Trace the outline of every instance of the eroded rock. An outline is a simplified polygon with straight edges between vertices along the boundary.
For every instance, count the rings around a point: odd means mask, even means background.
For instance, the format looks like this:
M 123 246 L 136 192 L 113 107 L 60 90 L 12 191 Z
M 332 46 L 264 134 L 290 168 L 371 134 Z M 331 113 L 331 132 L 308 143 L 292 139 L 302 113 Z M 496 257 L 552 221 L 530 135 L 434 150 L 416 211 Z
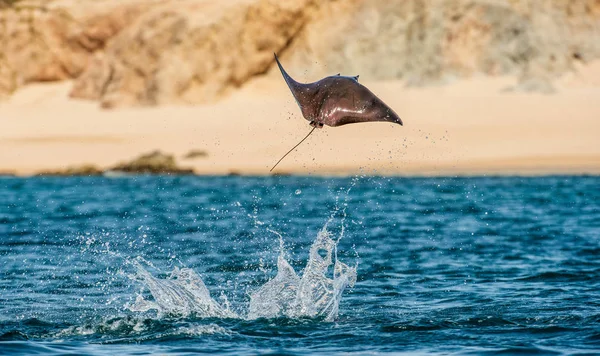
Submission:
M 203 158 L 208 157 L 208 152 L 205 150 L 198 149 L 195 149 L 191 150 L 182 157 L 185 159 L 192 159 Z
M 64 80 L 78 77 L 88 66 L 90 58 L 95 52 L 102 51 L 111 38 L 118 33 L 142 13 L 150 8 L 157 1 L 123 0 L 81 1 L 57 0 L 19 0 L 0 8 L 0 95 L 7 95 L 26 83 Z
M 560 1 L 544 0 L 496 1 L 459 0 L 455 1 L 422 0 L 356 0 L 324 4 L 314 18 L 295 39 L 282 57 L 289 71 L 304 73 L 308 80 L 340 72 L 374 80 L 404 79 L 412 86 L 443 82 L 476 74 L 516 76 L 523 88 L 547 91 L 554 79 L 572 69 L 576 61 L 589 61 L 600 57 L 600 2 L 595 0 Z
M 44 171 L 37 174 L 43 176 L 95 176 L 102 175 L 104 171 L 96 166 L 92 164 L 82 164 L 84 165 L 72 166 L 68 167 L 64 169 L 60 169 Z
M 266 73 L 277 77 L 272 54 L 278 52 L 290 71 L 301 74 L 298 79 L 311 80 L 340 72 L 374 80 L 402 79 L 412 86 L 438 83 L 478 74 L 517 76 L 521 90 L 551 91 L 554 79 L 575 67 L 575 62 L 585 62 L 600 58 L 600 0 L 557 1 L 549 0 L 513 0 L 509 1 L 451 0 L 235 0 L 223 1 L 201 0 L 81 0 L 11 0 L 11 5 L 0 8 L 0 96 L 12 92 L 25 83 L 77 78 L 70 96 L 98 101 L 105 107 L 213 102 L 256 76 Z
M 128 162 L 121 163 L 109 169 L 112 171 L 130 173 L 171 174 L 194 174 L 193 169 L 179 167 L 177 164 L 173 155 L 163 153 L 159 151 L 154 151 L 149 153 L 140 155 L 140 156 Z
M 171 103 L 196 103 L 211 102 L 234 88 L 239 87 L 253 76 L 266 72 L 272 64 L 274 51 L 280 51 L 288 44 L 309 19 L 311 0 L 243 0 L 222 2 L 190 0 L 186 1 L 167 1 L 146 13 L 110 42 L 104 54 L 96 56 L 88 69 L 76 82 L 71 95 L 78 98 L 99 99 L 104 107 L 111 107 L 127 105 L 157 105 Z

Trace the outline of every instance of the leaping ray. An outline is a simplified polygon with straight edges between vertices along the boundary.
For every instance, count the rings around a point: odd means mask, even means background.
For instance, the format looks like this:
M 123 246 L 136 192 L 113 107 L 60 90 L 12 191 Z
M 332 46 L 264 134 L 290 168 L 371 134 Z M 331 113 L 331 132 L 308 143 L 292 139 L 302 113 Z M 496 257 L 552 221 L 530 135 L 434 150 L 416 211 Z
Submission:
M 276 54 L 274 54 L 276 62 L 304 117 L 313 128 L 308 135 L 282 157 L 274 166 L 271 171 L 291 152 L 299 145 L 317 128 L 321 128 L 325 125 L 335 127 L 353 123 L 372 122 L 388 122 L 403 125 L 402 121 L 396 113 L 380 99 L 367 88 L 358 82 L 359 76 L 343 76 L 339 75 L 329 76 L 315 82 L 305 84 L 297 82 L 285 71 Z

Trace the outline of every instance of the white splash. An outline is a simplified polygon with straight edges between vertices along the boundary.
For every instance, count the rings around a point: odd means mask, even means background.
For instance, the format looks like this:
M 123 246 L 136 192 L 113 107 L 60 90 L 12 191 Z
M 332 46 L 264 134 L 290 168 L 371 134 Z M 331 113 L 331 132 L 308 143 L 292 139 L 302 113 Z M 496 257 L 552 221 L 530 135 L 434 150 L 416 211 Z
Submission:
M 315 241 L 311 247 L 308 262 L 300 279 L 281 253 L 278 259 L 278 272 L 276 276 L 251 295 L 248 318 L 253 319 L 262 317 L 266 318 L 285 317 L 295 318 L 304 317 L 323 317 L 327 321 L 332 321 L 337 317 L 342 293 L 348 285 L 353 286 L 356 281 L 356 269 L 336 260 L 334 266 L 332 279 L 326 276 L 327 271 L 332 262 L 333 251 L 337 243 L 331 239 L 331 234 L 325 228 L 319 232 Z
M 356 267 L 351 267 L 337 260 L 333 261 L 333 253 L 338 243 L 332 239 L 332 234 L 324 227 L 318 234 L 311 247 L 308 261 L 300 278 L 286 259 L 282 239 L 280 239 L 281 249 L 277 264 L 278 268 L 276 276 L 250 295 L 250 303 L 246 319 L 287 317 L 292 318 L 308 317 L 313 318 L 322 318 L 326 321 L 333 321 L 337 317 L 342 294 L 347 286 L 353 287 L 356 281 Z M 202 279 L 191 268 L 175 269 L 167 280 L 154 277 L 137 262 L 134 262 L 137 270 L 135 278 L 143 283 L 149 290 L 153 297 L 152 301 L 143 299 L 140 295 L 128 308 L 133 311 L 146 311 L 154 309 L 161 313 L 187 316 L 192 314 L 198 317 L 241 318 L 226 305 L 222 306 L 212 298 Z M 328 269 L 333 264 L 332 276 L 327 276 Z
M 142 312 L 154 309 L 162 314 L 179 315 L 187 316 L 194 314 L 203 317 L 232 318 L 238 317 L 235 313 L 224 307 L 211 298 L 209 291 L 200 277 L 192 270 L 188 268 L 184 268 L 180 269 L 176 267 L 168 279 L 160 279 L 153 276 L 143 268 L 138 261 L 132 262 L 137 269 L 135 278 L 144 284 L 150 291 L 155 301 L 147 301 L 139 294 L 134 304 L 126 306 L 132 311 Z

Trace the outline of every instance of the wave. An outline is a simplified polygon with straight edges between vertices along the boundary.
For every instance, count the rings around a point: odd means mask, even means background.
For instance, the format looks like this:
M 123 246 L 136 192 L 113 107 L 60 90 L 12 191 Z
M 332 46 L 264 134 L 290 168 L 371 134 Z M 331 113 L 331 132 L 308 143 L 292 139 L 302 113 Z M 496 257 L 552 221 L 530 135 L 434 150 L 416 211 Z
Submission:
M 72 326 L 49 335 L 52 339 L 60 339 L 92 335 L 110 338 L 103 340 L 98 340 L 104 343 L 140 342 L 171 339 L 181 337 L 194 337 L 204 335 L 229 335 L 233 332 L 213 323 L 205 324 L 197 324 L 192 321 L 188 322 L 174 322 L 133 317 L 120 318 L 106 319 L 100 322 L 92 323 L 80 326 Z
M 514 279 L 517 281 L 536 282 L 565 282 L 586 281 L 595 279 L 593 275 L 596 271 L 583 271 L 575 273 L 576 272 L 558 271 L 546 271 L 535 274 Z

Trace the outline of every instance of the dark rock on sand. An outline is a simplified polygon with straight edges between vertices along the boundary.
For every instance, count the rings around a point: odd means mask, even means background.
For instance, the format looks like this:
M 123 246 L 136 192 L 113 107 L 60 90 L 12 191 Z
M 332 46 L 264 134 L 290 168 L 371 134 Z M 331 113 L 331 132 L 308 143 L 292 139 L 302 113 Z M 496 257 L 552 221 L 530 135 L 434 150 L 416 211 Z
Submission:
M 204 150 L 192 150 L 183 156 L 184 159 L 188 159 L 203 158 L 208 156 L 208 152 Z
M 116 171 L 128 173 L 172 174 L 194 174 L 193 169 L 189 168 L 183 168 L 178 166 L 173 155 L 163 153 L 157 150 L 140 156 L 128 162 L 121 163 L 111 168 L 110 171 Z
M 42 171 L 36 175 L 43 176 L 97 176 L 103 174 L 103 170 L 91 164 L 85 164 L 83 165 L 75 166 L 71 166 L 64 169 L 52 170 L 46 171 Z

